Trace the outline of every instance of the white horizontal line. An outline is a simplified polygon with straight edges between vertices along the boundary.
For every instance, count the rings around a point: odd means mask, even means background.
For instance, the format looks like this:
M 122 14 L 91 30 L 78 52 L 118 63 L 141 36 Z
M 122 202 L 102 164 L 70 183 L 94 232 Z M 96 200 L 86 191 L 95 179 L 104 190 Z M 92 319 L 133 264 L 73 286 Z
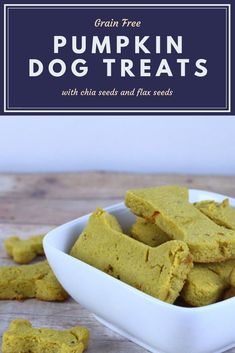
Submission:
M 4 4 L 4 10 L 11 6 L 18 7 L 66 7 L 120 7 L 149 7 L 198 7 L 196 8 L 205 7 L 222 7 L 226 8 L 231 9 L 231 4 Z M 190 113 L 212 113 L 231 112 L 230 101 L 229 102 L 229 108 L 224 110 L 191 110 L 143 110 L 124 110 L 120 109 L 118 110 L 114 109 L 86 110 L 82 109 L 78 110 L 22 110 L 16 110 L 6 109 L 6 105 L 4 101 L 4 113 L 15 113 L 19 112 L 26 113 L 24 112 L 31 113 L 45 112 L 56 113 L 88 113 L 92 112 L 105 113 L 119 113 L 123 112 L 124 113 L 128 112 L 133 113 Z M 230 89 L 230 100 L 231 98 L 231 86 Z M 231 28 L 228 29 L 231 31 Z M 231 41 L 231 35 L 230 38 Z
M 92 7 L 93 6 L 100 6 L 105 7 L 103 6 L 112 7 L 116 7 L 114 6 L 123 7 L 129 7 L 127 6 L 133 7 L 137 7 L 146 6 L 150 7 L 150 6 L 154 7 L 163 6 L 167 7 L 176 6 L 185 6 L 190 7 L 194 6 L 199 7 L 213 7 L 211 6 L 219 7 L 223 6 L 224 7 L 229 7 L 230 9 L 231 4 L 4 4 L 4 7 L 13 6 L 39 6 L 44 7 L 53 6 L 58 6 L 62 7 L 71 6 L 77 7 L 82 6 Z
M 8 110 L 4 109 L 5 114 L 6 113 L 20 113 L 18 112 L 27 113 L 45 113 L 43 112 L 50 113 L 203 113 L 216 113 L 227 112 L 231 112 L 231 109 L 223 110 L 120 110 L 69 110 L 19 110 Z

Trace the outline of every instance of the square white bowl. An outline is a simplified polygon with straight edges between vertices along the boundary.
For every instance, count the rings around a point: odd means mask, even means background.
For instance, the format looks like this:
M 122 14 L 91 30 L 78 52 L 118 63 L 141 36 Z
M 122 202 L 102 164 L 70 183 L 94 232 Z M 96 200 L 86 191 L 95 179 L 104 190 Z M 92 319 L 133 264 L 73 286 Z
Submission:
M 96 318 L 105 325 L 125 337 L 154 353 L 219 353 L 235 346 L 235 297 L 210 305 L 197 308 L 188 308 L 166 303 L 148 295 L 73 257 L 68 254 L 72 246 L 84 228 L 90 215 L 86 215 L 63 225 L 53 230 L 46 235 L 43 242 L 45 253 L 50 265 L 59 281 L 68 293 L 79 303 L 95 314 Z M 124 231 L 129 230 L 135 218 L 122 202 L 105 209 L 110 213 L 116 216 Z M 227 196 L 200 190 L 190 190 L 190 203 L 208 199 L 221 201 Z M 231 205 L 235 208 L 235 199 L 229 198 Z

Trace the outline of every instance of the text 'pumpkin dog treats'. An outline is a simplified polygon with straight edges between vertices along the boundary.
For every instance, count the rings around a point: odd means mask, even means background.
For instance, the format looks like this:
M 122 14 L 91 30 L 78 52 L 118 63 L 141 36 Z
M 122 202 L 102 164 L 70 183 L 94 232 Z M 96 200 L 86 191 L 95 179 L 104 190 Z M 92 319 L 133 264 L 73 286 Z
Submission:
M 163 187 L 129 190 L 126 194 L 126 205 L 138 216 L 143 217 L 156 224 L 173 239 L 185 241 L 188 245 L 193 256 L 194 261 L 203 263 L 224 261 L 235 257 L 235 231 L 227 229 L 216 224 L 191 204 L 183 197 L 180 196 L 180 193 L 186 193 L 187 189 L 175 186 L 163 186 Z
M 235 209 L 231 207 L 230 206 L 229 201 L 230 200 L 226 199 L 224 201 L 220 203 L 213 201 L 204 201 L 197 203 L 194 204 L 199 210 L 219 225 L 229 229 L 235 230 Z
M 22 320 L 18 319 L 11 322 L 11 323 L 7 331 L 3 334 L 2 353 L 73 353 L 82 353 L 87 348 L 89 337 L 89 331 L 84 327 L 75 327 L 65 330 L 57 330 L 45 328 L 33 328 L 30 322 L 26 320 Z
M 71 255 L 133 286 L 142 291 L 166 302 L 173 303 L 178 296 L 183 286 L 187 276 L 192 266 L 192 259 L 187 245 L 181 241 L 170 241 L 156 248 L 150 247 L 122 233 L 115 217 L 98 208 L 90 217 L 88 224 L 76 242 L 71 251 Z
M 21 239 L 18 237 L 14 236 L 9 238 L 4 241 L 5 248 L 9 256 L 11 256 L 15 262 L 22 264 L 26 264 L 32 261 L 36 256 L 40 255 L 44 255 L 44 252 L 42 242 L 44 235 L 36 235 L 38 236 L 33 236 L 27 239 Z
M 44 261 L 39 263 L 31 265 L 12 266 L 8 266 L 0 267 L 0 299 L 16 299 L 21 300 L 31 298 L 36 298 L 41 300 L 50 301 L 62 301 L 66 300 L 68 296 L 57 280 L 49 266 L 48 261 Z
M 131 229 L 131 236 L 137 240 L 147 245 L 154 247 L 158 246 L 166 242 L 167 241 L 171 240 L 169 236 L 164 232 L 155 224 L 151 223 L 145 219 L 143 218 L 137 217 L 136 221 L 133 225 Z

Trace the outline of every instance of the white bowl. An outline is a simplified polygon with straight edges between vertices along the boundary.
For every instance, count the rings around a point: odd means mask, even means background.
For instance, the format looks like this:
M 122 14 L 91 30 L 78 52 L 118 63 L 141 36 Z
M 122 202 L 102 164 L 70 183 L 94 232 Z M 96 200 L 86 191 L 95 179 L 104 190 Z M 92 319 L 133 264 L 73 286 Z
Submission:
M 90 215 L 86 215 L 63 225 L 49 232 L 44 239 L 44 247 L 47 258 L 57 278 L 69 294 L 78 302 L 96 315 L 97 319 L 105 325 L 125 337 L 154 353 L 216 353 L 224 351 L 235 346 L 235 298 L 228 299 L 211 305 L 197 308 L 191 308 L 181 307 L 163 302 L 148 295 L 67 254 L 86 224 Z M 117 217 L 124 230 L 128 230 L 135 219 L 123 203 L 106 208 L 106 210 Z M 190 190 L 190 201 L 194 202 L 209 199 L 213 199 L 221 202 L 226 196 L 199 190 Z M 230 198 L 231 205 L 235 208 L 235 199 Z

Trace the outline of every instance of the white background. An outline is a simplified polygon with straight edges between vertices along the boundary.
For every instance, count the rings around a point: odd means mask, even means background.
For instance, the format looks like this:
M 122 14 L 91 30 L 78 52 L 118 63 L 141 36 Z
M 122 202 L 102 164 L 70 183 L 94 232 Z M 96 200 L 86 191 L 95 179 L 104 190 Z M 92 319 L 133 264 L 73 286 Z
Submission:
M 26 172 L 100 170 L 116 171 L 157 172 L 168 172 L 200 174 L 225 174 L 230 175 L 235 174 L 235 117 L 211 116 L 186 116 L 182 117 L 172 116 L 105 116 L 85 116 L 81 117 L 75 116 L 30 116 L 26 117 L 18 116 L 12 117 L 0 116 L 0 172 Z

